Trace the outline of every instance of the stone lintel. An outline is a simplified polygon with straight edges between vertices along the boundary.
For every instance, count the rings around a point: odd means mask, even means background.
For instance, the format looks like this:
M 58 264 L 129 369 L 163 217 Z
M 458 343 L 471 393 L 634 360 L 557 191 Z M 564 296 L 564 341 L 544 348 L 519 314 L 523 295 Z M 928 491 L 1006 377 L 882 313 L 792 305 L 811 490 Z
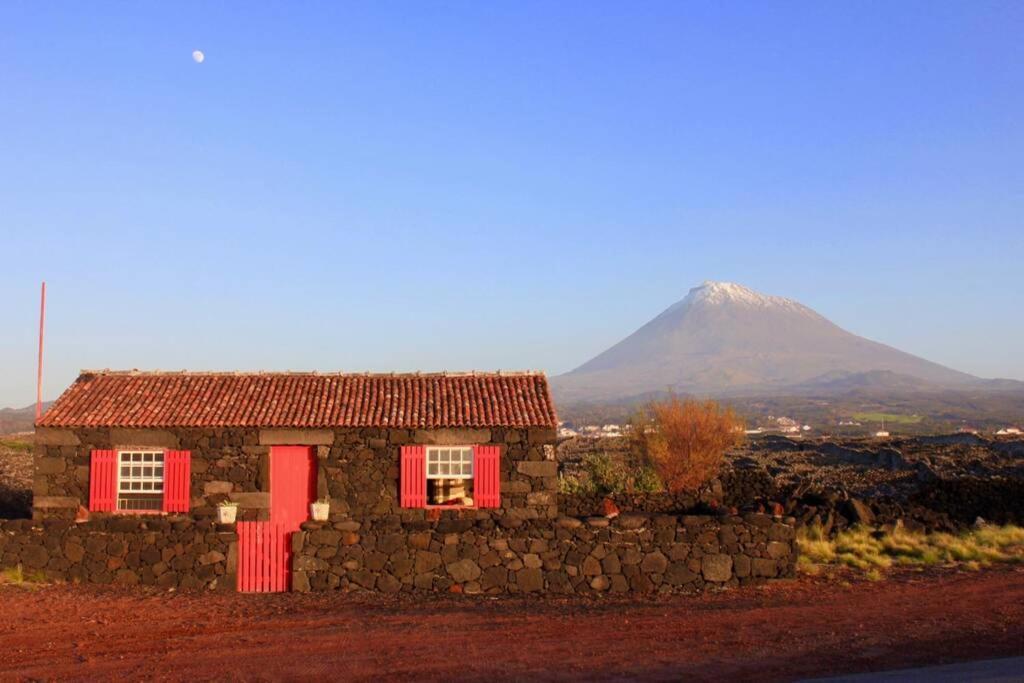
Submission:
M 334 431 L 329 429 L 307 429 L 270 428 L 259 430 L 259 445 L 324 445 L 329 446 L 334 443 Z
M 68 428 L 40 427 L 35 430 L 34 441 L 35 445 L 64 446 L 76 446 L 80 445 L 80 441 L 74 431 Z
M 177 435 L 170 431 L 158 429 L 112 428 L 110 432 L 110 442 L 114 448 L 121 449 L 134 447 L 143 448 L 177 448 L 181 445 Z
M 484 444 L 488 444 L 492 437 L 490 429 L 449 429 L 426 429 L 416 430 L 413 437 L 413 441 L 418 444 L 435 445 L 468 446 Z

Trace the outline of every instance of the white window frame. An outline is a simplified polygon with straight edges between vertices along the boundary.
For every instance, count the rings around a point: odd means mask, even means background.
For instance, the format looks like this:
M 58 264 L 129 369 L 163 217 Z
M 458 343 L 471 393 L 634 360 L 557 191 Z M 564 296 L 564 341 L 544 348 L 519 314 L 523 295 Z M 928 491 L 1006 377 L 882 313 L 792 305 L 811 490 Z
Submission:
M 426 450 L 426 479 L 458 479 L 471 480 L 475 477 L 474 464 L 474 448 L 470 446 L 428 446 Z M 458 474 L 451 473 L 451 466 L 454 462 L 458 463 L 460 470 Z M 450 472 L 442 474 L 441 470 L 446 464 Z M 431 464 L 438 466 L 435 473 L 431 473 Z M 456 462 L 452 458 L 457 450 L 459 457 Z M 441 459 L 442 453 L 446 455 L 447 459 Z M 468 464 L 469 474 L 464 472 Z M 432 462 L 432 455 L 438 458 Z
M 122 496 L 144 495 L 159 496 L 162 501 L 166 472 L 166 454 L 164 450 L 144 449 L 118 449 L 117 454 L 116 471 L 117 475 L 116 502 L 116 510 L 127 512 L 147 511 L 160 508 L 130 507 L 122 507 L 130 500 Z M 159 477 L 155 473 L 135 475 L 129 473 L 126 477 L 122 472 L 122 467 L 151 467 L 154 471 L 159 467 L 160 473 Z M 140 488 L 136 490 L 131 489 L 130 485 L 137 482 L 141 484 L 147 483 L 151 484 L 151 488 L 147 490 Z M 124 455 L 131 458 L 128 462 L 123 461 Z M 141 456 L 137 461 L 130 456 Z

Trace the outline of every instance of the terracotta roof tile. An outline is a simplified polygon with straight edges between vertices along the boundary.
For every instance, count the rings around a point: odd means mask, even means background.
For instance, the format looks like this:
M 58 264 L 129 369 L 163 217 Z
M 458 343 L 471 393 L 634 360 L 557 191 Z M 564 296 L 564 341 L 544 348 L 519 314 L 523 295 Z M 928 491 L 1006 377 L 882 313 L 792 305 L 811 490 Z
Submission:
M 408 428 L 557 426 L 557 418 L 544 373 L 389 374 L 244 373 L 84 371 L 40 419 L 39 427 L 388 427 Z

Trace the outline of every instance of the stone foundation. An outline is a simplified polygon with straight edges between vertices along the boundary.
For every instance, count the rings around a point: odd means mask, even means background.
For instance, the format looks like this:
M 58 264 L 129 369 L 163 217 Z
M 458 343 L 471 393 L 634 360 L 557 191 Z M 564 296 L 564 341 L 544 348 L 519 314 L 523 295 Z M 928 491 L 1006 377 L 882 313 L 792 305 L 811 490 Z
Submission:
M 697 592 L 710 587 L 736 586 L 767 579 L 793 576 L 796 562 L 795 533 L 791 522 L 760 514 L 729 517 L 651 515 L 623 515 L 615 519 L 560 517 L 556 522 L 542 521 L 510 527 L 496 525 L 490 520 L 452 519 L 430 524 L 404 524 L 389 518 L 331 523 L 307 523 L 293 537 L 294 591 L 371 590 L 383 592 L 538 593 L 568 594 Z
M 25 576 L 85 583 L 159 586 L 165 588 L 235 590 L 236 534 L 231 526 L 221 527 L 210 522 L 194 522 L 187 518 L 145 517 L 122 517 L 96 520 L 77 524 L 55 519 L 42 523 L 23 520 L 0 522 L 0 568 L 21 566 Z

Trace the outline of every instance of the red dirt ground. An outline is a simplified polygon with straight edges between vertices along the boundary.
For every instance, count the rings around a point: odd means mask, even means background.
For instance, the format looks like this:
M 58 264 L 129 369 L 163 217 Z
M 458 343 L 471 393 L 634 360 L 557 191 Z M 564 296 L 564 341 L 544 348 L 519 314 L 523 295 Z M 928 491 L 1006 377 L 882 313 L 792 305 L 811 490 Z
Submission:
M 101 680 L 127 677 L 200 680 L 353 679 L 486 680 L 517 678 L 602 680 L 628 678 L 711 681 L 732 680 L 767 681 L 1024 654 L 1024 569 L 965 572 L 898 573 L 884 581 L 844 583 L 811 577 L 710 595 L 641 601 L 454 597 L 418 601 L 356 594 L 307 595 L 174 594 L 91 586 L 0 587 L 0 679 L 48 678 Z

